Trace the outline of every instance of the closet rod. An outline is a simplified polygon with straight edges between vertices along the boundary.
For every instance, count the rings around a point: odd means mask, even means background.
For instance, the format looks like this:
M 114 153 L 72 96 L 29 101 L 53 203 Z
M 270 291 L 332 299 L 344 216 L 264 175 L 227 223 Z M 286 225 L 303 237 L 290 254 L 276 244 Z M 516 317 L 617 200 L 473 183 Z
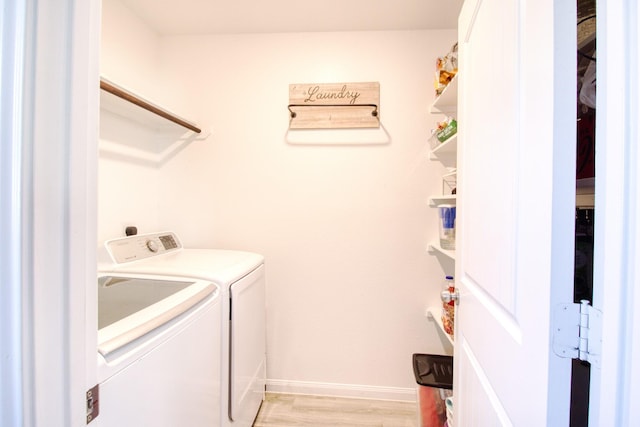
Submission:
M 105 91 L 134 104 L 163 118 L 188 129 L 196 133 L 202 133 L 201 129 L 186 121 L 141 99 L 133 94 L 122 89 L 102 79 L 100 81 L 100 88 Z
M 378 116 L 378 105 L 374 104 L 320 104 L 316 105 L 304 104 L 289 104 L 288 107 L 292 119 L 296 117 L 297 113 L 291 109 L 294 107 L 370 107 L 374 108 L 371 114 L 374 118 Z

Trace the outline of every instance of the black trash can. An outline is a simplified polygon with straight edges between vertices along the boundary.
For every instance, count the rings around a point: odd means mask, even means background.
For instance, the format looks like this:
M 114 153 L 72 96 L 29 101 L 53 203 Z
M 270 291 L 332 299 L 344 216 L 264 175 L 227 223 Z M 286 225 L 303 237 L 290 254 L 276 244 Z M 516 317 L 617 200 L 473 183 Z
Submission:
M 442 427 L 446 425 L 447 417 L 446 398 L 452 396 L 453 378 L 453 356 L 425 354 L 413 354 L 413 368 L 416 381 L 418 385 L 418 398 L 420 427 Z

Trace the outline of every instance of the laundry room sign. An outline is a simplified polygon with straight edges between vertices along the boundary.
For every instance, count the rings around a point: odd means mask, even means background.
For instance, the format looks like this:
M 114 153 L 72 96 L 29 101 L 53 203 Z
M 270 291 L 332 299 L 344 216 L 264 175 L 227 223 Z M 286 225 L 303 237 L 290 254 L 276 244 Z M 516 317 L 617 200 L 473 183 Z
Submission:
M 343 128 L 375 128 L 380 127 L 379 82 L 366 82 L 364 83 L 334 83 L 326 84 L 318 83 L 289 85 L 289 97 L 290 129 L 320 129 Z

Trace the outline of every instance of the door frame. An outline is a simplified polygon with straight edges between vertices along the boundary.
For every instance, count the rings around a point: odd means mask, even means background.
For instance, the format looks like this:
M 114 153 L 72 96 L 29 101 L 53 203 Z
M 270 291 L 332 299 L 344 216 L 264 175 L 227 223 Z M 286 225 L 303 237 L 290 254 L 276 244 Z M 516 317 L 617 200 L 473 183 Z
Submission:
M 590 425 L 638 425 L 640 421 L 640 408 L 633 403 L 640 400 L 640 368 L 632 362 L 640 359 L 640 315 L 637 309 L 640 305 L 640 275 L 636 267 L 640 264 L 640 187 L 640 160 L 638 124 L 640 117 L 638 106 L 640 91 L 638 87 L 640 40 L 636 25 L 640 16 L 637 3 L 633 0 L 611 1 L 597 0 L 597 43 L 596 162 L 594 247 L 594 288 L 593 305 L 603 312 L 603 339 L 601 369 L 591 369 Z
M 0 161 L 0 234 L 0 309 L 0 360 L 0 425 L 23 425 L 23 375 L 21 374 L 23 365 L 21 344 L 24 339 L 23 332 L 20 327 L 23 314 L 22 306 L 23 296 L 20 284 L 23 273 L 21 268 L 23 260 L 21 231 L 24 221 L 22 203 L 13 196 L 22 185 L 21 174 L 21 149 L 24 129 L 18 123 L 23 114 L 24 100 L 20 93 L 22 77 L 24 73 L 26 50 L 25 36 L 26 2 L 16 0 L 0 7 L 0 64 L 1 68 L 0 77 Z
M 26 100 L 37 104 L 19 111 L 25 120 L 24 131 L 33 138 L 42 138 L 39 148 L 53 155 L 51 167 L 69 166 L 66 184 L 52 192 L 46 175 L 14 159 L 13 177 L 4 176 L 11 186 L 29 186 L 16 201 L 6 192 L 1 193 L 3 209 L 27 215 L 3 217 L 1 231 L 20 229 L 18 237 L 0 241 L 3 251 L 13 256 L 3 261 L 2 280 L 12 285 L 0 287 L 0 301 L 19 301 L 12 306 L 12 327 L 0 329 L 0 341 L 11 344 L 2 348 L 2 355 L 9 354 L 14 366 L 25 366 L 22 376 L 2 384 L 2 422 L 27 426 L 40 424 L 36 420 L 46 418 L 50 426 L 84 425 L 82 396 L 88 385 L 95 380 L 95 351 L 91 352 L 92 319 L 86 317 L 86 300 L 92 301 L 90 284 L 95 282 L 96 209 L 98 93 L 100 22 L 100 0 L 57 2 L 57 12 L 31 0 L 12 1 L 13 12 L 24 20 L 25 28 L 3 27 L 3 40 L 20 39 L 18 49 L 28 49 L 28 54 L 17 58 L 26 64 L 2 61 L 2 75 L 17 72 L 27 93 L 33 95 L 39 76 L 32 59 L 49 64 L 66 63 L 75 78 L 61 95 L 72 105 L 58 114 L 48 116 L 47 123 L 60 119 L 69 124 L 68 134 L 52 134 L 41 120 L 60 105 L 61 100 L 41 94 Z M 617 2 L 598 1 L 598 73 L 599 83 L 597 127 L 596 204 L 594 271 L 594 305 L 604 311 L 602 369 L 592 373 L 591 425 L 634 425 L 640 420 L 640 408 L 630 403 L 640 400 L 640 368 L 631 361 L 640 359 L 640 328 L 640 315 L 635 308 L 640 306 L 640 276 L 634 267 L 640 264 L 640 236 L 638 218 L 640 211 L 638 132 L 638 77 L 639 37 L 631 22 L 638 22 L 639 10 L 632 0 Z M 46 335 L 66 337 L 67 343 L 61 358 L 45 360 L 48 372 L 34 371 L 33 349 L 46 342 Z M 34 191 L 50 191 L 49 196 L 63 201 L 45 215 L 22 211 L 34 198 Z M 66 310 L 45 311 L 45 320 L 35 311 L 39 298 L 71 291 L 64 300 Z M 49 267 L 67 270 L 69 281 L 47 275 L 45 296 L 32 276 L 48 271 Z M 53 238 L 62 238 L 63 255 L 53 260 L 46 260 Z M 56 396 L 61 389 L 62 410 L 33 397 Z M 53 138 L 69 150 L 62 158 L 51 142 Z M 4 107 L 10 95 L 2 91 L 2 121 L 10 117 Z M 70 39 L 61 39 L 56 27 L 70 30 Z M 85 370 L 67 369 L 76 362 L 85 366 Z M 35 21 L 29 11 L 48 18 Z M 61 223 L 53 221 L 55 213 L 65 226 L 54 230 Z M 48 377 L 56 369 L 62 375 Z
M 87 316 L 87 304 L 96 288 L 96 198 L 99 97 L 100 0 L 62 0 L 54 3 L 31 0 L 15 0 L 0 15 L 1 20 L 12 24 L 2 26 L 2 110 L 3 136 L 1 201 L 4 213 L 1 223 L 3 237 L 0 242 L 3 255 L 0 300 L 10 316 L 0 329 L 3 359 L 7 355 L 13 376 L 5 383 L 6 370 L 2 370 L 0 424 L 7 425 L 67 427 L 86 425 L 85 393 L 91 383 L 95 384 L 95 346 L 87 337 L 95 336 L 97 320 Z M 11 79 L 11 87 L 4 86 L 7 78 Z

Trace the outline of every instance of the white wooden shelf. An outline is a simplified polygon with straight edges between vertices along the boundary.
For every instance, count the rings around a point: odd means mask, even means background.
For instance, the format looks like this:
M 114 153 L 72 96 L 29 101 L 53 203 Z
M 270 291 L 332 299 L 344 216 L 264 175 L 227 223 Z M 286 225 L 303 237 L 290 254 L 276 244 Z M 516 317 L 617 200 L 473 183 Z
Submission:
M 455 113 L 457 110 L 458 78 L 457 74 L 442 92 L 435 100 L 431 106 L 429 111 L 433 114 L 448 114 Z
M 170 111 L 151 102 L 136 94 L 101 77 L 100 82 L 101 131 L 100 152 L 110 156 L 125 159 L 156 166 L 166 162 L 189 143 L 195 141 L 201 141 L 207 139 L 210 133 L 204 132 L 196 124 L 181 117 Z M 106 132 L 103 138 L 103 126 Z
M 454 205 L 456 204 L 457 196 L 455 195 L 437 195 L 429 197 L 429 205 L 432 207 L 437 207 L 441 205 L 445 205 L 449 204 Z
M 441 163 L 448 171 L 442 178 L 442 187 L 440 195 L 433 195 L 429 197 L 429 206 L 434 207 L 445 205 L 457 205 L 457 194 L 448 194 L 457 188 L 457 165 L 458 135 L 457 133 L 441 143 L 437 143 L 433 139 L 429 140 L 431 147 L 429 154 L 430 160 L 435 160 Z M 429 112 L 433 114 L 442 114 L 453 117 L 457 114 L 458 94 L 458 78 L 456 74 L 449 84 L 430 106 Z M 443 249 L 440 244 L 440 240 L 436 239 L 427 245 L 427 250 L 429 254 L 436 256 L 446 270 L 451 270 L 450 261 L 456 262 L 456 251 Z M 435 323 L 439 332 L 453 347 L 454 343 L 453 337 L 445 332 L 441 315 L 442 311 L 441 307 L 427 307 L 425 315 Z
M 440 313 L 441 313 L 441 309 L 434 307 L 428 307 L 426 314 L 427 317 L 435 322 L 439 330 L 446 338 L 453 347 L 454 341 L 452 337 L 445 331 Z
M 455 260 L 455 250 L 450 250 L 444 249 L 440 246 L 439 242 L 435 241 L 437 242 L 431 242 L 428 246 L 428 252 L 431 253 L 440 253 L 453 260 Z
M 101 76 L 100 83 L 101 92 L 100 101 L 100 107 L 105 110 L 151 129 L 160 134 L 164 133 L 169 134 L 183 133 L 187 131 L 201 139 L 205 139 L 207 135 L 203 135 L 202 130 L 194 123 L 118 85 Z
M 430 151 L 430 159 L 434 160 L 438 159 L 444 155 L 447 156 L 455 156 L 457 152 L 457 133 L 451 137 L 443 142 L 435 148 Z

